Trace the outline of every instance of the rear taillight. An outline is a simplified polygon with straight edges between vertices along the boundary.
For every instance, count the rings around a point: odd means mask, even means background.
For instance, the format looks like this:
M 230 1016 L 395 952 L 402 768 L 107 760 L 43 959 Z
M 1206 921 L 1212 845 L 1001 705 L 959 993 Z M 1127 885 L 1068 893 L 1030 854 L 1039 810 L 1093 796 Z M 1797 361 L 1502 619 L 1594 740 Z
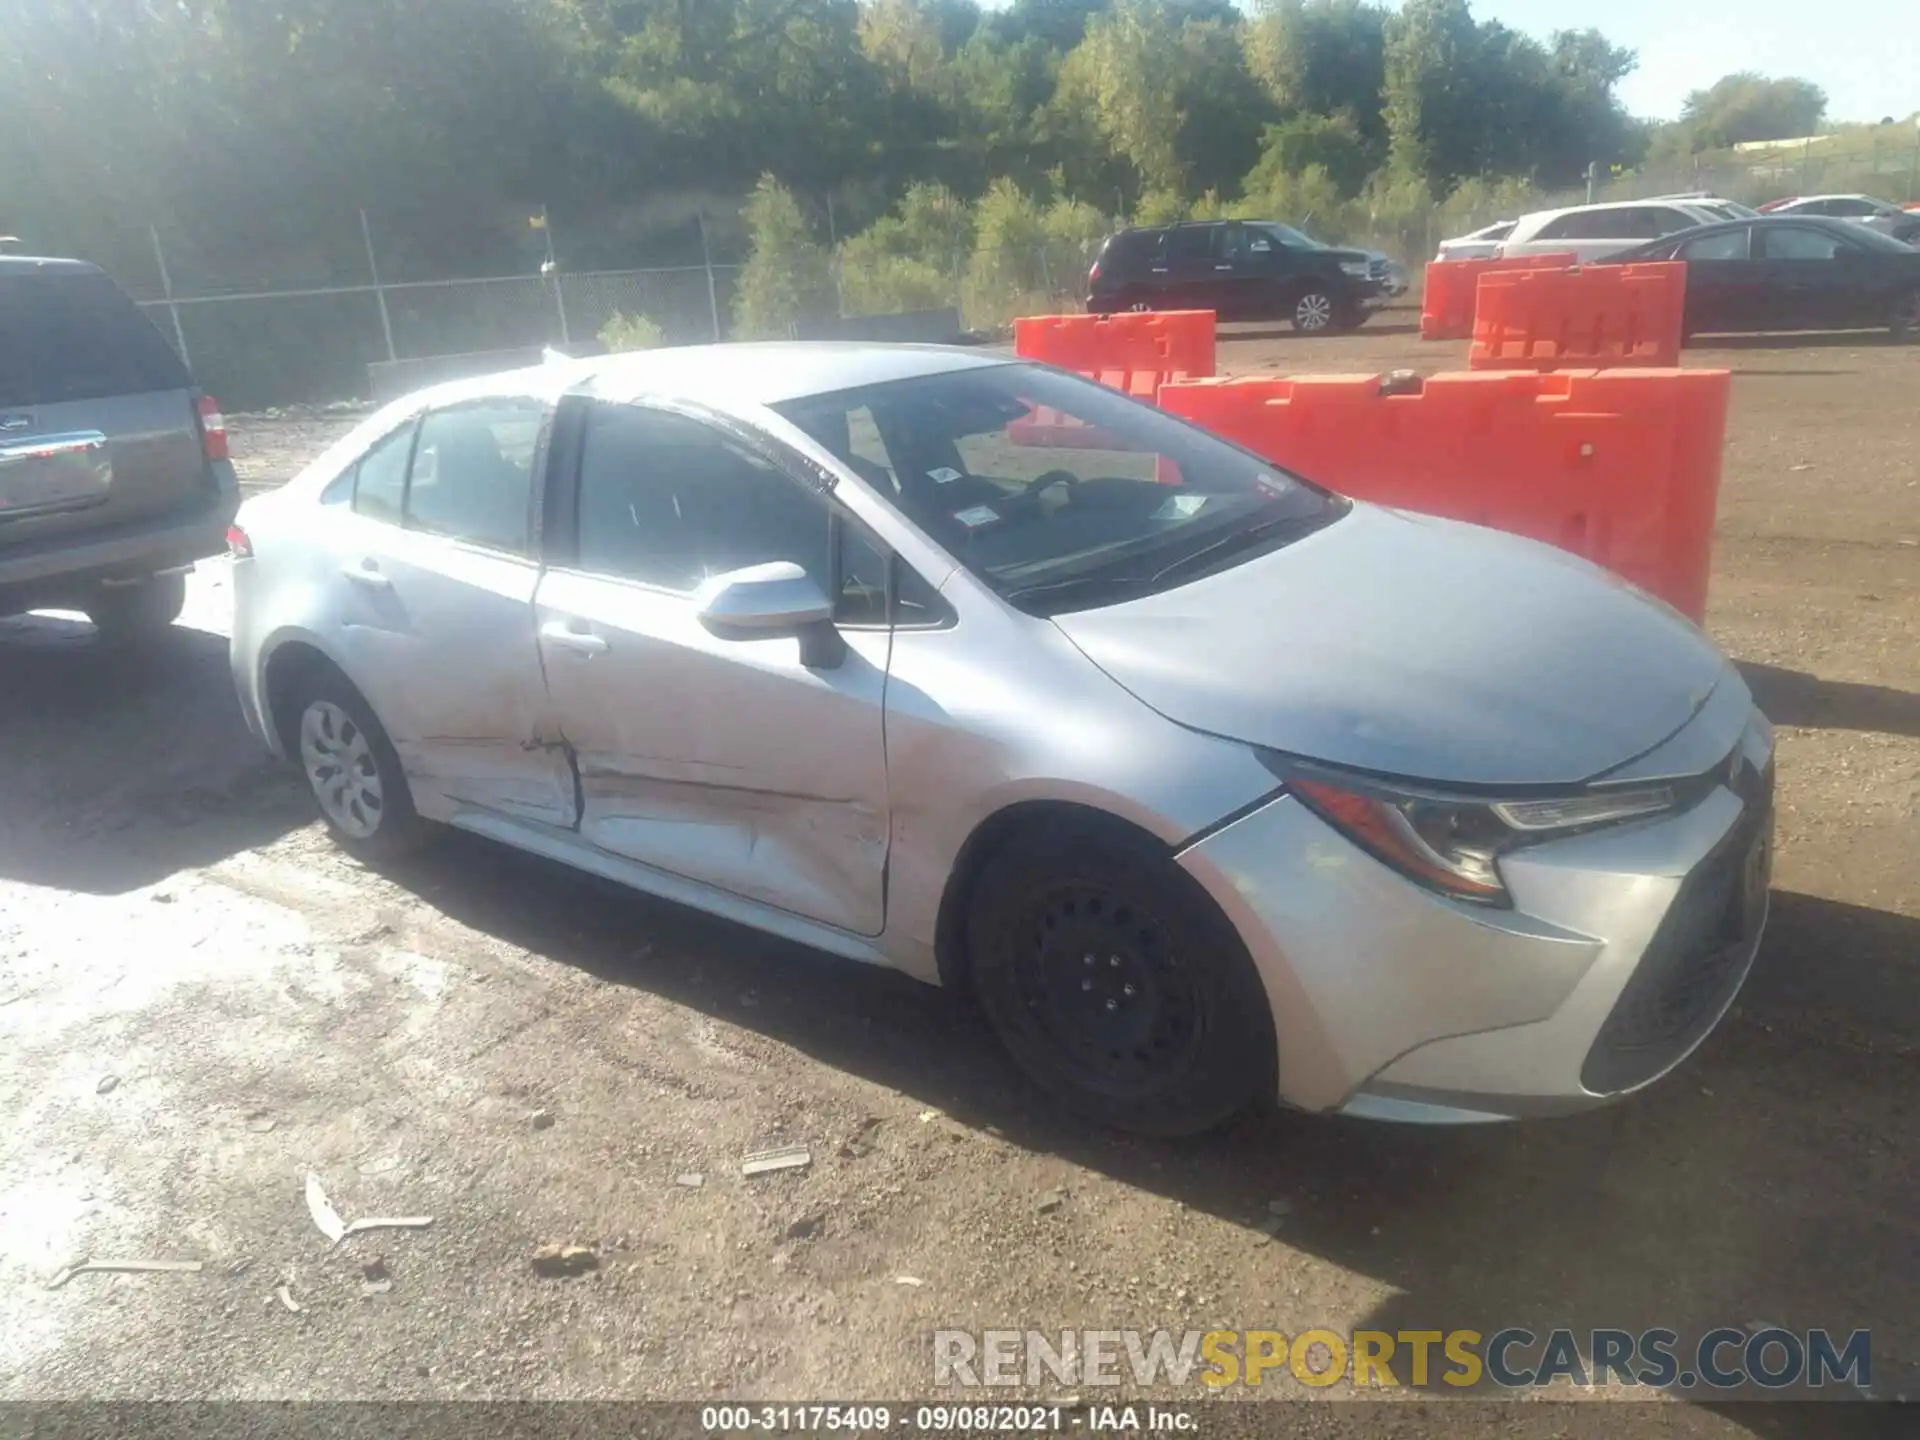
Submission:
M 224 418 L 217 400 L 210 396 L 202 395 L 196 401 L 205 458 L 209 461 L 227 461 L 230 457 L 229 441 Z
M 1102 272 L 1100 263 L 1096 260 L 1092 265 L 1089 274 L 1089 284 L 1096 283 L 1099 279 Z
M 252 559 L 254 553 L 250 538 L 240 526 L 235 524 L 229 526 L 226 533 L 226 542 L 230 557 L 234 559 Z

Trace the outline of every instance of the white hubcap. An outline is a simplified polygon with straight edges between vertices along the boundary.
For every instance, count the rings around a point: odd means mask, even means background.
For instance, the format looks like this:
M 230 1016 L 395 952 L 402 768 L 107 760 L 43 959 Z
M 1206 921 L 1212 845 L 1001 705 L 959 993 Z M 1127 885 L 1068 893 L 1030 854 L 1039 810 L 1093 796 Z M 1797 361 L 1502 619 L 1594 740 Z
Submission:
M 300 726 L 300 745 L 303 764 L 316 800 L 329 820 L 353 839 L 368 839 L 378 830 L 383 813 L 383 790 L 369 737 L 345 711 L 330 701 L 316 700 L 303 713 Z
M 1318 330 L 1326 328 L 1330 324 L 1332 316 L 1332 303 L 1329 297 L 1319 292 L 1311 292 L 1300 299 L 1296 307 L 1296 322 L 1301 330 Z

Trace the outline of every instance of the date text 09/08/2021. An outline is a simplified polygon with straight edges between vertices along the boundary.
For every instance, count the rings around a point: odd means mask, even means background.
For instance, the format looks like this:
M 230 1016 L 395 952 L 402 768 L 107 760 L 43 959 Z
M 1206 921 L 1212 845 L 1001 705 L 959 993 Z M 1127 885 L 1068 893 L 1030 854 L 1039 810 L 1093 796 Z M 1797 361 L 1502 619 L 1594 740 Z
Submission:
M 1008 1405 L 964 1404 L 919 1405 L 827 1404 L 723 1405 L 701 1407 L 701 1429 L 720 1434 L 827 1432 L 870 1434 L 897 1431 L 930 1434 L 1031 1433 L 1054 1434 L 1069 1431 L 1191 1433 L 1198 1429 L 1194 1414 L 1185 1407 L 1154 1405 Z

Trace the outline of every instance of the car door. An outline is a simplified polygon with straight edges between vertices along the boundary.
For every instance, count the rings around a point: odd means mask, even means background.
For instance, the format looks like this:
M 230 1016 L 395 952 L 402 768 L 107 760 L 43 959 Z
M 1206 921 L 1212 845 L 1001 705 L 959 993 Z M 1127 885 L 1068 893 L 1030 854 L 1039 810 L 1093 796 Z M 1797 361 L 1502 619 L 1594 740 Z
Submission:
M 423 811 L 478 808 L 561 827 L 575 820 L 572 778 L 550 724 L 532 608 L 540 571 L 532 543 L 533 480 L 548 411 L 530 397 L 477 399 L 428 411 L 373 445 L 349 474 L 335 482 L 348 511 L 335 526 L 340 660 L 389 733 Z
M 1208 223 L 1174 226 L 1168 231 L 1165 254 L 1165 299 L 1162 308 L 1219 311 L 1226 286 L 1214 253 L 1214 236 L 1219 227 Z
M 564 424 L 578 429 L 578 458 L 567 515 L 554 521 L 557 546 L 536 597 L 539 632 L 553 710 L 577 765 L 583 839 L 606 852 L 855 933 L 872 936 L 882 930 L 889 813 L 883 726 L 891 628 L 841 617 L 846 649 L 837 664 L 809 663 L 797 638 L 722 638 L 703 625 L 693 593 L 709 576 L 775 561 L 796 562 L 832 596 L 871 597 L 877 554 L 796 457 L 733 423 L 683 408 L 595 401 L 566 402 Z
M 1863 253 L 1830 226 L 1782 224 L 1763 227 L 1756 235 L 1755 249 L 1761 255 L 1761 279 L 1771 320 L 1768 327 L 1786 330 L 1831 329 L 1874 322 L 1873 299 Z
M 1758 267 L 1750 257 L 1750 226 L 1740 226 L 1679 243 L 1674 258 L 1687 264 L 1686 328 L 1689 333 L 1759 329 L 1763 309 Z
M 1219 316 L 1224 319 L 1250 319 L 1273 311 L 1278 241 L 1266 232 L 1240 222 L 1227 222 L 1213 228 L 1213 263 Z

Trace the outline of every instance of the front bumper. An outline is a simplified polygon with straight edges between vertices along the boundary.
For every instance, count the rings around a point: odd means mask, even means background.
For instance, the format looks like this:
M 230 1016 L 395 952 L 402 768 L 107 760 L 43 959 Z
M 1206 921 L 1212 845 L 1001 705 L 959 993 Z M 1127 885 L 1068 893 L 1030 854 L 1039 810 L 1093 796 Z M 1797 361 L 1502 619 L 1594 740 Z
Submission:
M 1771 843 L 1772 740 L 1757 711 L 1738 742 L 1739 772 L 1684 812 L 1529 847 L 1501 861 L 1514 908 L 1495 910 L 1442 899 L 1374 860 L 1293 798 L 1284 795 L 1183 851 L 1180 860 L 1215 896 L 1248 945 L 1273 1006 L 1281 1100 L 1303 1108 L 1390 1119 L 1465 1122 L 1570 1113 L 1649 1085 L 1684 1060 L 1724 1016 L 1753 962 L 1765 918 L 1766 862 Z

